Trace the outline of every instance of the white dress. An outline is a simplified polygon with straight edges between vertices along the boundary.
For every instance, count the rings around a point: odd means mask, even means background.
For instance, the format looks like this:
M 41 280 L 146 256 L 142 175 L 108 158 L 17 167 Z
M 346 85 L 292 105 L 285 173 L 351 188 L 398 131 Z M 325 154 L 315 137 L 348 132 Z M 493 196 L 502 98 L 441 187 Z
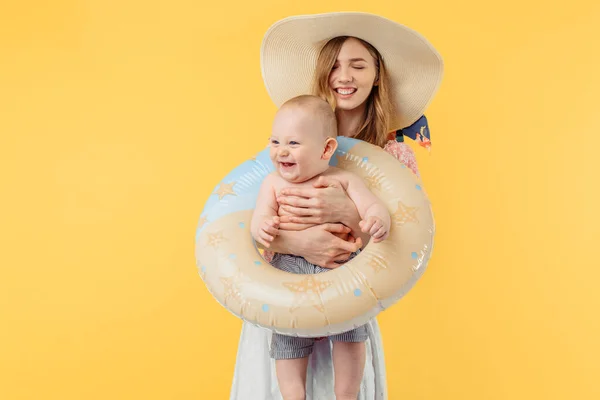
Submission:
M 244 321 L 242 328 L 230 396 L 230 400 L 282 400 L 278 385 L 275 369 L 275 361 L 268 356 L 272 332 L 268 330 Z M 384 400 L 388 398 L 387 393 L 386 374 L 382 341 L 377 320 L 373 319 L 367 325 L 370 338 L 365 342 L 366 348 L 366 357 L 365 368 L 360 390 L 358 400 Z M 327 340 L 315 341 L 313 352 L 309 358 L 309 362 L 307 374 L 306 400 L 327 400 L 335 398 L 333 386 L 334 382 L 333 367 L 331 353 L 331 342 Z

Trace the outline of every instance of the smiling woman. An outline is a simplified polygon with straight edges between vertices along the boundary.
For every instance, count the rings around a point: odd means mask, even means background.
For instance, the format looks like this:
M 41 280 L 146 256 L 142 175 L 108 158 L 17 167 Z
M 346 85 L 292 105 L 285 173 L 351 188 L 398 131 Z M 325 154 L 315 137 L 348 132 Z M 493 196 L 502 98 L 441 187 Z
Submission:
M 443 64 L 440 55 L 423 36 L 413 30 L 388 19 L 372 14 L 344 12 L 290 17 L 273 24 L 264 36 L 261 52 L 261 63 L 263 79 L 271 99 L 279 107 L 290 99 L 311 93 L 326 100 L 335 111 L 340 145 L 346 141 L 360 139 L 353 149 L 349 160 L 340 160 L 346 165 L 351 160 L 357 166 L 382 168 L 379 156 L 364 154 L 365 146 L 376 149 L 391 159 L 390 174 L 403 173 L 414 179 L 412 188 L 406 187 L 406 194 L 415 190 L 424 195 L 413 150 L 401 140 L 407 135 L 426 147 L 430 146 L 427 122 L 423 114 L 436 93 L 442 78 Z M 270 333 L 249 322 L 243 325 L 231 395 L 231 400 L 247 400 L 245 392 L 252 391 L 257 399 L 274 400 L 293 398 L 378 400 L 388 398 L 382 342 L 376 318 L 354 320 L 353 325 L 335 326 L 334 319 L 343 317 L 348 310 L 362 308 L 353 304 L 364 296 L 370 296 L 369 284 L 356 288 L 350 276 L 340 298 L 344 298 L 344 306 L 331 315 L 330 327 L 320 332 L 331 333 L 362 324 L 366 325 L 367 341 L 359 343 L 361 357 L 365 356 L 363 372 L 356 368 L 362 362 L 337 362 L 333 355 L 349 344 L 334 335 L 327 340 L 315 342 L 310 362 L 304 356 L 292 376 L 281 376 L 276 372 L 275 363 L 283 360 L 269 360 L 269 350 L 276 341 Z M 315 225 L 301 230 L 280 230 L 265 254 L 266 260 L 274 260 L 273 254 L 298 256 L 315 266 L 332 269 L 322 279 L 357 270 L 355 265 L 371 265 L 356 276 L 377 270 L 382 276 L 397 268 L 381 269 L 385 262 L 401 262 L 399 258 L 389 253 L 377 261 L 365 259 L 371 250 L 393 243 L 405 246 L 420 237 L 404 231 L 402 243 L 394 241 L 393 236 L 380 243 L 370 242 L 359 255 L 339 268 L 337 262 L 348 260 L 369 238 L 362 235 L 357 208 L 340 182 L 322 177 L 311 186 L 282 189 L 277 204 L 290 215 L 281 217 L 281 223 Z M 390 211 L 396 215 L 394 221 L 415 221 L 413 205 L 395 203 Z M 375 191 L 382 189 L 389 195 L 388 187 L 378 187 L 377 179 L 364 170 L 362 178 Z M 311 283 L 311 291 L 318 290 L 319 298 L 326 302 L 328 288 Z M 421 260 L 422 256 L 417 250 L 405 253 L 411 260 Z M 280 289 L 277 301 L 285 304 L 286 293 Z M 352 378 L 347 381 L 337 379 L 351 371 Z M 293 279 L 306 279 L 306 275 L 287 274 Z M 401 282 L 403 278 L 389 276 L 389 282 Z M 301 334 L 302 329 L 295 329 L 289 333 Z M 358 233 L 360 237 L 350 236 L 349 231 Z M 421 224 L 427 220 L 416 216 Z M 299 328 L 298 320 L 294 319 L 295 328 Z M 284 272 L 271 268 L 274 274 Z
M 316 76 L 313 86 L 313 92 L 327 99 L 330 104 L 335 108 L 339 123 L 338 130 L 340 136 L 352 136 L 383 147 L 388 139 L 376 132 L 387 132 L 390 116 L 393 110 L 389 94 L 389 80 L 383 59 L 377 50 L 369 43 L 359 38 L 346 36 L 338 36 L 327 42 L 319 54 L 317 61 Z M 373 107 L 368 109 L 376 111 L 372 118 L 365 117 L 368 99 L 373 102 Z

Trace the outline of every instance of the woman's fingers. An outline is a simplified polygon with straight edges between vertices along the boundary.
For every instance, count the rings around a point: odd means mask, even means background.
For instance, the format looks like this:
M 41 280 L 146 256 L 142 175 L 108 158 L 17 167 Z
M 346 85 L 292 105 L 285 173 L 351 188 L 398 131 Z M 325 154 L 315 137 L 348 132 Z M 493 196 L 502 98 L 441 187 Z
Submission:
M 331 233 L 348 233 L 352 230 L 350 228 L 342 224 L 330 223 L 326 224 L 323 225 L 323 226 L 325 230 Z
M 294 222 L 291 215 L 284 215 L 280 217 L 280 223 L 282 224 L 287 223 Z
M 316 190 L 311 188 L 303 187 L 285 187 L 287 188 L 283 188 L 280 192 L 280 196 L 294 196 L 304 198 L 311 198 L 315 196 L 316 194 Z
M 341 252 L 343 253 L 339 253 L 332 257 L 327 261 L 327 268 L 337 268 L 342 265 L 349 260 L 353 252 Z
M 306 208 L 314 205 L 312 199 L 314 198 L 307 198 L 292 196 L 281 195 L 276 199 L 280 205 L 284 205 L 283 204 L 297 207 L 301 207 Z
M 354 242 L 346 241 L 336 237 L 335 240 L 334 247 L 344 252 L 354 253 L 355 252 L 360 249 L 361 245 L 362 242 L 361 242 L 360 238 L 356 239 Z
M 314 182 L 313 187 L 317 188 L 336 187 L 341 187 L 341 185 L 338 180 L 333 179 L 324 177 L 325 176 L 321 176 Z
M 337 268 L 341 266 L 341 264 L 339 264 L 333 261 L 330 261 L 326 262 L 324 267 L 329 269 L 333 269 Z
M 324 223 L 323 217 L 321 216 L 290 216 L 288 221 L 298 224 L 319 224 Z
M 334 257 L 333 260 L 333 261 L 340 262 L 347 261 L 350 257 L 352 253 L 349 252 L 345 252 L 341 254 Z
M 311 216 L 315 214 L 311 209 L 304 208 L 287 205 L 283 204 L 284 205 L 280 205 L 280 208 L 289 213 L 299 216 Z
M 284 222 L 280 224 L 279 228 L 280 230 L 293 231 L 298 231 L 306 229 L 311 227 L 315 225 L 311 224 L 307 224 L 290 222 L 289 222 Z

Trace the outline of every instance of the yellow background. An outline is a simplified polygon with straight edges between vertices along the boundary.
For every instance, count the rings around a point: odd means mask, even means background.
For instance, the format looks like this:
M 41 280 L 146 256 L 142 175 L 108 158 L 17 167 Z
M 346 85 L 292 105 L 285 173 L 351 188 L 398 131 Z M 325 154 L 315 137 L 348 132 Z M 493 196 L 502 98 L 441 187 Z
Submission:
M 279 0 L 198 2 L 190 0 L 152 1 L 3 1 L 0 9 L 0 399 L 78 400 L 107 399 L 228 399 L 241 322 L 212 299 L 197 274 L 194 257 L 194 235 L 199 214 L 213 187 L 233 168 L 264 147 L 275 109 L 262 85 L 258 54 L 263 33 L 277 19 L 296 14 L 349 10 L 378 13 L 418 29 L 439 49 L 447 64 L 442 88 L 428 112 L 434 146 L 431 155 L 417 148 L 421 172 L 433 204 L 438 230 L 433 258 L 424 277 L 402 302 L 380 315 L 388 372 L 390 399 L 598 399 L 600 367 L 599 219 L 600 123 L 598 118 L 600 6 L 596 1 L 575 0 L 559 4 L 538 0 L 488 3 L 474 0 L 442 1 L 335 1 L 309 0 L 293 4 Z

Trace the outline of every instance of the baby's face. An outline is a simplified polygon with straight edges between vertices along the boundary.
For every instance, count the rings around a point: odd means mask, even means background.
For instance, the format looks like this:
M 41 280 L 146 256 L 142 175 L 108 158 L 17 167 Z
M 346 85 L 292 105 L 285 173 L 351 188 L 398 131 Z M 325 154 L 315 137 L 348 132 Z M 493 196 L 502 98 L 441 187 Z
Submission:
M 327 137 L 324 133 L 319 118 L 315 118 L 308 112 L 297 107 L 290 107 L 279 111 L 274 120 L 272 134 L 270 140 L 270 157 L 276 170 L 282 178 L 289 182 L 296 183 L 304 182 L 327 170 L 330 161 L 323 158 Z

